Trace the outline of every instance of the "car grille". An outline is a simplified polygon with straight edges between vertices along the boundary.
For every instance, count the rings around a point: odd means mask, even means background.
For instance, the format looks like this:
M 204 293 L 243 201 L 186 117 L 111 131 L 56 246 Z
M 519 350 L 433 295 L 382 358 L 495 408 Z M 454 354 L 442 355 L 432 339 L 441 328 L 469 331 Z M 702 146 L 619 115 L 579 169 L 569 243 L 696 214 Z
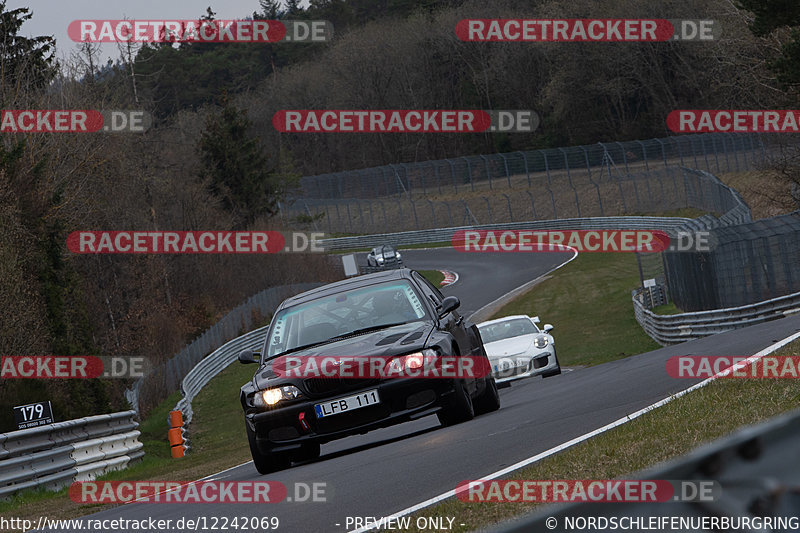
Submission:
M 312 378 L 306 379 L 303 383 L 305 389 L 308 394 L 315 396 L 319 396 L 335 394 L 355 389 L 377 382 L 377 379 L 365 379 L 347 378 L 343 379 L 338 377 L 324 377 L 320 378 Z

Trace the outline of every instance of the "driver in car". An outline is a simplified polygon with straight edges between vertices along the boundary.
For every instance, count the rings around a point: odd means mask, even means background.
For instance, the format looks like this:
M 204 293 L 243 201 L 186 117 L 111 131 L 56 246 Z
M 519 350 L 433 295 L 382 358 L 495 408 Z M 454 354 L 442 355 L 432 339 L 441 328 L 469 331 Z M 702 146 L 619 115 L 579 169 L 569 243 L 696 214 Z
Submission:
M 409 322 L 418 318 L 415 313 L 406 297 L 397 291 L 381 291 L 373 296 L 372 305 L 376 324 L 392 324 Z

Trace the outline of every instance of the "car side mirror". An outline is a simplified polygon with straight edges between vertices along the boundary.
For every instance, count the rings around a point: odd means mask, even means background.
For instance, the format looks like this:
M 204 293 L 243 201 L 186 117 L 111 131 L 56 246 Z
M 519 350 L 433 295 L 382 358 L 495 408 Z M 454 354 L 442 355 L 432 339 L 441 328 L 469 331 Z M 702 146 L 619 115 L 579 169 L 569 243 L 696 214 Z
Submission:
M 249 364 L 256 363 L 258 358 L 260 358 L 260 353 L 247 349 L 240 351 L 238 357 L 238 361 L 243 364 Z
M 443 318 L 442 317 L 458 308 L 460 305 L 460 300 L 455 296 L 448 296 L 443 299 L 438 311 L 439 318 Z
M 544 334 L 545 333 L 547 333 L 554 329 L 554 326 L 551 324 L 545 324 L 543 327 Z

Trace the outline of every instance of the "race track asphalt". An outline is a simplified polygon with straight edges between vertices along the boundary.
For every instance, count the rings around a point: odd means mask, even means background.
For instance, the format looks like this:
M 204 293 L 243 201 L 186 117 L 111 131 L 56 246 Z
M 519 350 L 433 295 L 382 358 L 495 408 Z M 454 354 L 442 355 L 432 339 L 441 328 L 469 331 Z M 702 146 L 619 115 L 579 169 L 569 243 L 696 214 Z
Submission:
M 347 517 L 383 517 L 452 489 L 462 480 L 477 479 L 588 432 L 691 386 L 696 381 L 671 379 L 665 372 L 665 361 L 673 355 L 750 355 L 800 329 L 799 315 L 587 368 L 576 369 L 548 379 L 536 378 L 515 383 L 511 388 L 501 390 L 502 409 L 450 428 L 442 428 L 434 416 L 323 445 L 321 458 L 266 477 L 259 476 L 251 462 L 212 477 L 226 481 L 270 479 L 284 483 L 292 498 L 296 484 L 324 483 L 326 502 L 284 502 L 269 504 L 190 504 L 140 503 L 125 505 L 97 513 L 90 518 L 195 518 L 205 516 L 210 527 L 212 517 L 257 516 L 277 516 L 280 520 L 279 532 L 344 532 L 353 528 Z M 417 269 L 445 269 L 457 272 L 461 278 L 453 287 L 445 287 L 443 293 L 457 295 L 462 301 L 461 313 L 466 316 L 507 292 L 543 274 L 569 258 L 569 254 L 464 254 L 451 249 L 403 250 L 405 265 Z M 582 334 L 554 330 L 557 347 L 559 334 Z

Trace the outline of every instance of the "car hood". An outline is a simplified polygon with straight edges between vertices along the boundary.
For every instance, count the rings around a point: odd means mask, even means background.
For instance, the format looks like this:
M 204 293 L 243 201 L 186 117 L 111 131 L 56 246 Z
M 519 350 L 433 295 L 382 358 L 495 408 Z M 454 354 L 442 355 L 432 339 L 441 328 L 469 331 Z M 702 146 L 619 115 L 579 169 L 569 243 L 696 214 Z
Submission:
M 430 322 L 412 322 L 339 340 L 326 344 L 303 350 L 291 352 L 290 356 L 297 357 L 318 356 L 322 357 L 351 356 L 390 356 L 404 354 L 420 350 L 424 348 L 434 327 Z M 271 370 L 276 359 L 270 361 L 256 373 L 251 383 L 259 389 L 269 386 L 278 376 Z
M 534 341 L 538 334 L 533 333 L 496 341 L 484 344 L 488 357 L 493 358 L 518 355 L 527 351 L 532 347 Z

